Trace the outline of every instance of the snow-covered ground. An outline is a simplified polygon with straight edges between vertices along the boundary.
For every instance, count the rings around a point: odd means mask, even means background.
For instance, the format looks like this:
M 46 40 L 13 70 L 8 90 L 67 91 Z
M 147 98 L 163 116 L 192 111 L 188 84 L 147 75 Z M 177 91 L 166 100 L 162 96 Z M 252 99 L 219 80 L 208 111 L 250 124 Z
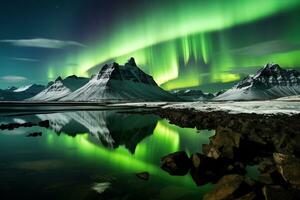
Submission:
M 223 111 L 234 114 L 241 113 L 245 113 L 268 114 L 300 114 L 300 101 L 291 101 L 271 100 L 268 101 L 246 101 L 234 102 L 230 101 L 224 102 L 197 102 L 181 103 L 170 105 L 163 106 L 162 108 L 186 109 L 193 109 L 197 111 L 209 112 L 216 111 Z
M 283 97 L 276 100 L 283 101 L 299 101 L 300 103 L 300 95 L 295 95 L 293 96 Z

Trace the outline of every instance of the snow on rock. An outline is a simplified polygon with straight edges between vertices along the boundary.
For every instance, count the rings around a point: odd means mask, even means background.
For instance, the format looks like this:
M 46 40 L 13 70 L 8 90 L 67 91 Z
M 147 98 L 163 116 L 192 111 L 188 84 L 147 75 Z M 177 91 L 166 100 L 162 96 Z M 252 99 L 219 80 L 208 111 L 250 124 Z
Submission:
M 277 64 L 267 64 L 254 75 L 250 75 L 246 77 L 231 89 L 230 89 L 214 98 L 214 100 L 264 100 L 300 94 L 300 72 L 293 70 L 287 70 L 283 69 Z
M 265 101 L 238 101 L 216 102 L 206 102 L 200 103 L 202 102 L 183 103 L 164 106 L 161 108 L 184 109 L 189 109 L 201 112 L 207 112 L 222 111 L 227 112 L 232 114 L 245 113 L 268 114 L 272 115 L 273 114 L 290 114 L 288 115 L 296 114 L 300 114 L 300 102 L 296 102 L 292 101 L 288 103 L 286 101 L 272 100 Z
M 92 78 L 87 84 L 60 100 L 62 101 L 136 101 L 177 101 L 178 98 L 160 88 L 153 79 L 153 78 L 142 71 L 136 64 L 132 57 L 124 66 L 114 63 L 107 65 L 107 64 L 103 66 L 99 73 L 92 77 Z
M 275 100 L 286 101 L 299 101 L 300 103 L 300 95 L 296 95 L 292 96 L 282 97 Z

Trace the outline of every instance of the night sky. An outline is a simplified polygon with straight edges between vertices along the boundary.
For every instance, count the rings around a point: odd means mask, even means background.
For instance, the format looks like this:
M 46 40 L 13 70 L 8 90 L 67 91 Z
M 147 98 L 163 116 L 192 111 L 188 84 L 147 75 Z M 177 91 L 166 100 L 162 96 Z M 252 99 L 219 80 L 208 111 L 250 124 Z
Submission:
M 159 0 L 32 0 L 1 0 L 0 13 L 0 88 L 25 85 L 33 83 L 45 84 L 60 75 L 64 77 L 70 75 L 89 76 L 100 69 L 96 65 L 114 61 L 123 63 L 130 57 L 135 57 L 137 62 L 145 72 L 149 73 L 163 88 L 168 89 L 198 87 L 205 90 L 212 90 L 216 87 L 221 87 L 238 80 L 246 74 L 255 72 L 259 67 L 269 62 L 275 62 L 286 68 L 295 68 L 300 67 L 300 0 L 294 0 Z

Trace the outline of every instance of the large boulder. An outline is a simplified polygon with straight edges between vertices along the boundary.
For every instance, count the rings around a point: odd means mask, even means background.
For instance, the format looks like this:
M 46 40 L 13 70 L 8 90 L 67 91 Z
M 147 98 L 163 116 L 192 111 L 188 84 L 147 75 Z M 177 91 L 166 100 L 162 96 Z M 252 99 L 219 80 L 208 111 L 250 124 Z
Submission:
M 191 175 L 194 181 L 197 185 L 202 185 L 206 184 L 210 182 L 214 182 L 220 178 L 220 173 L 223 173 L 220 171 L 223 171 L 222 166 L 220 169 L 220 164 L 217 160 L 198 153 L 191 155 L 192 164 L 192 168 L 190 172 Z
M 185 175 L 188 173 L 192 166 L 191 161 L 186 153 L 187 152 L 181 151 L 173 153 L 172 153 L 168 155 L 161 158 L 162 163 L 161 168 L 166 171 L 171 175 L 176 175 L 180 176 Z
M 290 189 L 286 189 L 278 185 L 265 185 L 262 190 L 265 200 L 296 200 L 300 199 L 300 195 L 299 191 L 292 190 Z
M 215 188 L 211 191 L 204 195 L 204 196 L 203 200 L 221 200 L 242 199 L 246 199 L 246 195 L 253 191 L 254 183 L 245 177 L 240 175 L 234 174 L 230 175 L 227 175 L 221 178 L 215 186 Z M 248 199 L 251 197 L 253 195 L 248 195 L 250 196 Z
M 215 182 L 219 180 L 220 178 L 226 174 L 233 173 L 239 173 L 244 174 L 245 172 L 244 166 L 240 163 L 236 162 L 236 163 L 227 162 L 227 160 L 221 159 L 216 159 L 197 153 L 196 153 L 191 156 L 192 163 L 192 167 L 190 173 L 193 179 L 197 185 L 202 185 L 206 184 L 210 182 Z
M 278 170 L 279 172 L 282 176 L 285 181 L 293 187 L 293 188 L 300 189 L 300 159 L 292 155 L 287 155 L 279 153 L 274 153 L 273 156 L 275 162 Z
M 234 199 L 237 200 L 257 200 L 258 198 L 256 193 L 255 192 L 251 192 L 241 197 Z
M 264 184 L 271 185 L 280 185 L 287 186 L 287 184 L 280 173 L 278 171 L 275 163 L 273 157 L 269 157 L 267 158 L 263 158 L 258 165 L 259 175 L 259 181 Z
M 241 134 L 232 131 L 231 129 L 223 128 L 222 129 L 218 128 L 217 131 L 216 135 L 212 136 L 210 139 L 210 144 L 208 145 L 204 145 L 204 153 L 209 157 L 213 157 L 211 158 L 217 159 L 221 157 L 224 158 L 234 159 L 236 155 L 237 151 L 237 150 L 240 146 L 241 136 Z

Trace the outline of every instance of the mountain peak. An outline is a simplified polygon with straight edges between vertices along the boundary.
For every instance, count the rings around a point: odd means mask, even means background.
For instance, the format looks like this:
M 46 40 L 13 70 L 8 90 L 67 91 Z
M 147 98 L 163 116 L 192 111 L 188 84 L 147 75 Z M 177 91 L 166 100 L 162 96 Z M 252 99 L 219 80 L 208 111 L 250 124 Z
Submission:
M 60 75 L 55 81 L 55 82 L 60 81 L 62 81 L 62 79 Z
M 8 91 L 13 91 L 19 88 L 16 88 L 18 87 L 13 86 L 5 90 Z
M 75 75 L 71 75 L 67 77 L 65 78 L 67 79 L 75 79 L 79 78 Z
M 280 74 L 282 71 L 286 71 L 282 69 L 278 64 L 272 63 L 267 63 L 263 68 L 258 71 L 257 75 L 262 76 L 271 76 L 276 74 Z
M 127 62 L 125 65 L 129 65 L 137 67 L 137 65 L 134 58 L 132 56 Z
M 120 65 L 118 63 L 114 62 L 112 64 L 113 67 L 118 67 Z

